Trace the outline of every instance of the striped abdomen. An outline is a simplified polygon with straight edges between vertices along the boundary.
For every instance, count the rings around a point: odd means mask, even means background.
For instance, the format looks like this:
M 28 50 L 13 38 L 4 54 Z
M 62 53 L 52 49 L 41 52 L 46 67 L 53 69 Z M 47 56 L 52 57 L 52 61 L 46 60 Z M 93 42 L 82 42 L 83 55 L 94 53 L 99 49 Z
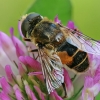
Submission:
M 65 42 L 58 48 L 57 53 L 58 51 L 58 56 L 59 56 L 63 64 L 66 64 L 69 68 L 73 69 L 78 72 L 83 72 L 87 70 L 89 66 L 89 62 L 88 57 L 86 52 L 80 50 L 76 47 L 72 45 L 67 42 Z

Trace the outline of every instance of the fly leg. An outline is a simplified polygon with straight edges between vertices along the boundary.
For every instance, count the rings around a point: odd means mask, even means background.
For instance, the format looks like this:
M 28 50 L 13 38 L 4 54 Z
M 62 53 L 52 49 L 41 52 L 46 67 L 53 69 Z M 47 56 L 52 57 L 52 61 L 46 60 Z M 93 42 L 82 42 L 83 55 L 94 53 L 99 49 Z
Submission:
M 38 49 L 33 49 L 32 51 L 30 47 L 28 47 L 28 51 L 32 53 L 33 53 L 33 58 L 37 59 L 39 56 L 38 54 L 37 57 L 35 57 L 34 52 L 38 52 Z M 27 38 L 23 38 L 24 41 L 31 42 L 31 39 Z
M 75 74 L 73 78 L 70 79 L 73 81 L 74 81 L 75 77 L 76 79 L 77 74 Z
M 30 46 L 28 49 L 29 52 L 33 53 L 33 56 L 33 57 L 36 61 L 39 56 L 38 49 L 35 49 L 31 50 Z M 37 57 L 34 53 L 36 52 L 37 52 Z
M 31 42 L 31 39 L 27 38 L 23 38 L 24 42 L 25 41 Z
M 63 88 L 65 92 L 64 97 L 62 98 L 67 98 L 67 93 L 65 83 L 62 83 Z M 74 81 L 75 77 L 76 79 L 77 74 L 75 74 L 73 78 L 70 79 L 73 81 Z
M 65 93 L 63 98 L 67 98 L 67 93 L 65 83 L 62 83 L 63 88 L 65 92 Z
M 33 53 L 34 52 L 38 52 L 38 49 L 35 49 L 31 50 L 30 47 L 28 51 Z

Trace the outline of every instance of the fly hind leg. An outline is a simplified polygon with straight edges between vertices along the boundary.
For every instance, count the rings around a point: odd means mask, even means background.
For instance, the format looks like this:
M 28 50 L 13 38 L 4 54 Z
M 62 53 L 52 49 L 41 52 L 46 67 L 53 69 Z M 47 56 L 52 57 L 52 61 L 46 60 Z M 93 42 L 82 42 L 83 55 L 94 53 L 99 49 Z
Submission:
M 70 79 L 73 81 L 76 79 L 77 74 L 75 74 L 73 78 Z
M 66 98 L 67 98 L 67 93 L 65 83 L 62 83 L 63 88 L 64 90 L 64 94 L 63 99 Z

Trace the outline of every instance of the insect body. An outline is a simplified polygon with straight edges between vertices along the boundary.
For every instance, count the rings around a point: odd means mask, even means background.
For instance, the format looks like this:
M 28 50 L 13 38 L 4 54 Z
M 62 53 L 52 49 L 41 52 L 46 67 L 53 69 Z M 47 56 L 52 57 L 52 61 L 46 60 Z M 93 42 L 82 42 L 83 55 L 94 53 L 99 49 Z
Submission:
M 88 54 L 86 53 L 99 54 L 100 54 L 99 48 L 96 46 L 100 46 L 100 44 L 96 41 L 88 37 L 82 34 L 77 31 L 70 29 L 54 22 L 44 17 L 44 18 L 38 14 L 36 13 L 32 13 L 28 15 L 23 20 L 21 27 L 22 32 L 27 41 L 28 40 L 29 40 L 38 46 L 38 50 L 41 63 L 42 67 L 43 74 L 45 79 L 46 85 L 49 93 L 60 86 L 63 82 L 64 81 L 63 70 L 62 71 L 63 64 L 66 64 L 69 68 L 81 73 L 81 72 L 85 72 L 89 67 L 89 63 Z M 95 45 L 92 44 L 94 41 Z
M 88 69 L 89 65 L 88 57 L 86 52 L 80 50 L 76 47 L 72 45 L 67 42 L 65 42 L 65 43 L 61 45 L 61 47 L 57 48 L 59 49 L 57 50 L 61 52 L 58 52 L 58 56 L 60 57 L 63 64 L 65 64 L 70 68 L 76 71 L 77 72 L 81 72 L 79 73 L 86 71 Z
M 32 36 L 33 41 L 35 37 L 35 42 L 38 43 L 42 44 L 42 45 L 48 49 L 51 47 L 51 49 L 54 49 L 57 53 L 61 60 L 63 64 L 65 64 L 70 68 L 78 72 L 84 72 L 89 67 L 88 56 L 87 58 L 87 53 L 78 49 L 76 46 L 72 45 L 66 41 L 67 37 L 66 35 L 70 33 L 69 32 L 67 28 L 65 32 L 64 29 L 60 27 L 60 26 L 53 22 L 45 19 L 44 19 L 39 23 L 37 24 L 31 34 Z

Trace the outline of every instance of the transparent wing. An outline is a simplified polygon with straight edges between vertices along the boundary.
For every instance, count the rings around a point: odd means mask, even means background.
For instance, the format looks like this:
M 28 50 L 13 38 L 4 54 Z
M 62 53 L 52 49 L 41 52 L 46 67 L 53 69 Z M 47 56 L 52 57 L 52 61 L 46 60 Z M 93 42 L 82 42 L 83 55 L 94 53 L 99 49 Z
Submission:
M 68 42 L 73 45 L 78 47 L 79 49 L 91 54 L 100 55 L 100 43 L 97 41 L 81 33 L 82 32 L 75 31 L 71 29 L 69 29 L 68 33 L 68 37 L 66 38 L 67 42 Z
M 60 87 L 64 81 L 63 71 L 62 66 L 62 64 L 59 58 L 55 53 L 55 55 L 51 55 L 50 57 L 46 54 L 45 53 L 43 50 L 39 50 L 39 53 L 41 61 L 42 69 L 44 77 L 48 92 L 50 95 L 50 91 L 51 92 L 55 89 Z

